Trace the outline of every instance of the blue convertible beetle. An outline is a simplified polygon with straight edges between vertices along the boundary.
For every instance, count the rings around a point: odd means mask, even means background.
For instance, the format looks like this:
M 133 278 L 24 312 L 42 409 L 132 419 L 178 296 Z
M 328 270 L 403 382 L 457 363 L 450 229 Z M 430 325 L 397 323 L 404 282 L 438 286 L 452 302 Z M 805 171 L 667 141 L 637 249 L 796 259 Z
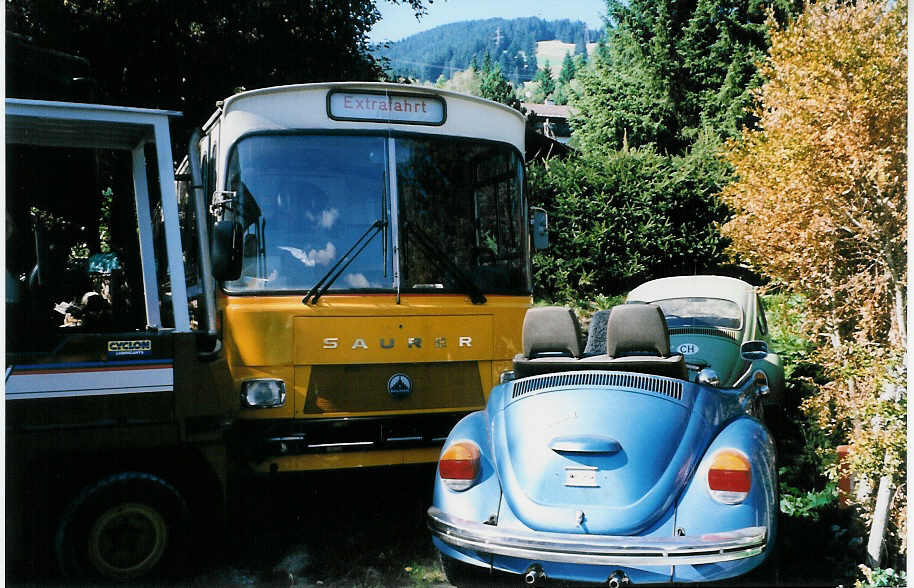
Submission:
M 774 442 L 760 419 L 762 399 L 768 392 L 768 380 L 760 364 L 766 356 L 747 343 L 741 356 L 749 376 L 727 389 L 710 369 L 691 376 L 681 354 L 671 354 L 668 328 L 661 307 L 643 302 L 616 306 L 606 319 L 605 342 L 598 353 L 581 353 L 578 322 L 569 308 L 535 307 L 526 314 L 523 330 L 524 353 L 515 357 L 513 370 L 491 392 L 486 409 L 467 416 L 454 427 L 441 452 L 428 524 L 451 584 L 478 583 L 481 572 L 496 570 L 518 574 L 530 585 L 545 578 L 623 586 L 629 584 L 708 582 L 741 575 L 761 564 L 772 549 L 776 533 L 777 489 Z

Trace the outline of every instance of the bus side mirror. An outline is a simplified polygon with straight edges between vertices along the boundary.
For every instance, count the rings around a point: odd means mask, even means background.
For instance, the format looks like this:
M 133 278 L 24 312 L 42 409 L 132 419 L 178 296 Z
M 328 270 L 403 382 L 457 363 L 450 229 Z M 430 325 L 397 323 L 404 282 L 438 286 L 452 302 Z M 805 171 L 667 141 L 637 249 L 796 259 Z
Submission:
M 213 226 L 211 252 L 213 277 L 218 280 L 225 281 L 231 281 L 239 278 L 242 270 L 241 226 L 230 220 L 221 220 L 215 222 Z
M 545 210 L 541 208 L 531 208 L 533 215 L 531 220 L 533 245 L 534 249 L 540 250 L 545 249 L 549 246 L 548 223 L 548 216 Z

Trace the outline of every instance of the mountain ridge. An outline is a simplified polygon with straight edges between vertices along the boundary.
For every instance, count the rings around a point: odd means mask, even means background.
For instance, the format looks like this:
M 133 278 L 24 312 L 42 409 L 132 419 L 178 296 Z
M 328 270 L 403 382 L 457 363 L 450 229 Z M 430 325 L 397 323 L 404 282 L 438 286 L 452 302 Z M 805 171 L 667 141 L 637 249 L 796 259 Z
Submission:
M 417 33 L 398 41 L 379 44 L 372 52 L 374 56 L 387 61 L 389 72 L 394 76 L 434 82 L 441 76 L 448 78 L 456 71 L 467 69 L 474 61 L 480 66 L 488 50 L 493 63 L 499 63 L 505 76 L 516 86 L 533 78 L 539 66 L 536 57 L 536 42 L 556 40 L 575 44 L 574 54 L 586 52 L 586 43 L 592 43 L 602 38 L 604 34 L 601 30 L 589 29 L 583 21 L 574 21 L 567 19 L 547 21 L 537 17 L 526 17 L 511 19 L 493 17 L 445 24 Z

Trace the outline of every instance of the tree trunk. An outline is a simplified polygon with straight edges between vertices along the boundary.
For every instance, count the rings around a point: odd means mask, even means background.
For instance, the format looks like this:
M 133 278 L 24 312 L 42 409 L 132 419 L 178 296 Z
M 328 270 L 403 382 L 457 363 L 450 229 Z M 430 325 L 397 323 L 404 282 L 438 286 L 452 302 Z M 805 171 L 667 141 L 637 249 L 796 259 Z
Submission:
M 876 504 L 874 511 L 870 533 L 867 545 L 867 554 L 868 566 L 872 568 L 878 568 L 881 560 L 886 526 L 891 502 L 892 486 L 893 486 L 891 476 L 881 476 L 879 483 Z
M 894 320 L 900 341 L 900 345 L 903 349 L 907 344 L 906 311 L 905 294 L 904 287 L 896 281 L 894 289 Z

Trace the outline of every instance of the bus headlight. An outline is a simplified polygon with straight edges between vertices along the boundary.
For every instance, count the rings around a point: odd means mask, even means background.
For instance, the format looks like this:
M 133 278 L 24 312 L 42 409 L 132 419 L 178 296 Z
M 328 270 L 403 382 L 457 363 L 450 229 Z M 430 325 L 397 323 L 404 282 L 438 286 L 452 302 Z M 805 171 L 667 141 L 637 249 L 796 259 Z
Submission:
M 244 381 L 241 387 L 241 399 L 242 403 L 245 407 L 256 408 L 270 408 L 282 406 L 285 402 L 285 398 L 286 394 L 284 381 L 279 379 L 256 379 Z

